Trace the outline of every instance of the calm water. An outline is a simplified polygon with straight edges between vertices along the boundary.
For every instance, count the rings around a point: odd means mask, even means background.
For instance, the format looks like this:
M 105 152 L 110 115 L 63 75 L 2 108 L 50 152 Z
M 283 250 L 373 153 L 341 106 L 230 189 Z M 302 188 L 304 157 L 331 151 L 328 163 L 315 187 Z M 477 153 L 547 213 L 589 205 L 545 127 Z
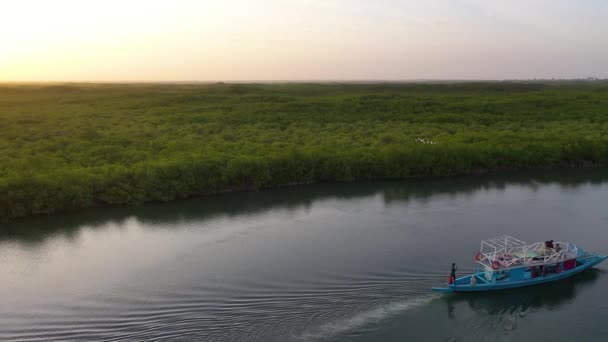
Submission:
M 526 175 L 312 186 L 242 194 L 234 194 L 135 208 L 104 209 L 25 220 L 0 227 L 0 340 L 128 340 L 273 341 L 526 341 L 604 340 L 608 334 L 608 264 L 578 276 L 552 285 L 488 294 L 438 296 L 429 292 L 430 287 L 444 282 L 452 261 L 460 266 L 459 274 L 474 270 L 473 257 L 481 239 L 507 233 L 528 241 L 552 239 L 572 241 L 591 251 L 608 253 L 608 173 L 605 169 Z

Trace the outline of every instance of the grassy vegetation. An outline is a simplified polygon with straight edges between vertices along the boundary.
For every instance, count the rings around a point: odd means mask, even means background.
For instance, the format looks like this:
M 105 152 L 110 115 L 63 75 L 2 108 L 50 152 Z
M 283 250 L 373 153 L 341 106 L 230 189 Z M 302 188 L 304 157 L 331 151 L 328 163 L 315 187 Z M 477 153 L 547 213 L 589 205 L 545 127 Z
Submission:
M 286 84 L 134 85 L 0 85 L 0 219 L 106 204 L 131 204 L 226 191 L 254 189 L 298 183 L 461 174 L 495 169 L 594 164 L 602 164 L 608 160 L 608 83 L 504 83 L 424 84 Z

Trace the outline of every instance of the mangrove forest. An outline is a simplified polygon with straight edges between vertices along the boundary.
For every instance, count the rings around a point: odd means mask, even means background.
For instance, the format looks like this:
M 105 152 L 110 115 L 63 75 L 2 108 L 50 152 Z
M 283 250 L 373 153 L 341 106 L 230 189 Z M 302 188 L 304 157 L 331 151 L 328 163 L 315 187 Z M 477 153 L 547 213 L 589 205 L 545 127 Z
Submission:
M 136 204 L 231 191 L 240 191 L 307 183 L 456 175 L 509 169 L 604 165 L 608 159 L 608 82 L 510 82 L 323 84 L 13 84 L 0 84 L 0 220 L 95 206 Z

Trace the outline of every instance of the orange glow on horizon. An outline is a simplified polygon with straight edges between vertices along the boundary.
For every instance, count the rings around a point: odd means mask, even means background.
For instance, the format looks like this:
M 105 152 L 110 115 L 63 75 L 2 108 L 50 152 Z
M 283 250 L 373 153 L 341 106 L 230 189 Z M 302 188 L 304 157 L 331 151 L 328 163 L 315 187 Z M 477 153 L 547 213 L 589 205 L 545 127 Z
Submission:
M 587 6 L 572 4 L 564 0 L 539 0 L 531 3 L 518 0 L 500 4 L 477 0 L 464 0 L 458 4 L 438 0 L 420 1 L 304 0 L 130 1 L 23 0 L 3 3 L 0 17 L 0 81 L 130 81 L 247 80 L 324 80 L 419 79 L 423 78 L 470 79 L 608 77 L 608 40 L 608 23 L 601 19 L 608 15 L 608 5 L 596 4 Z

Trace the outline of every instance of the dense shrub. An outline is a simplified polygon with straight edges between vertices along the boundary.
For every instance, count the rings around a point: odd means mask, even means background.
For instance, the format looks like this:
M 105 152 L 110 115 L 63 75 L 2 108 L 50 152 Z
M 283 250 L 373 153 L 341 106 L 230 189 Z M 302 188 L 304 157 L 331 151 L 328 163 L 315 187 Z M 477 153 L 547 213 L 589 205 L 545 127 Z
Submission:
M 107 204 L 133 204 L 228 191 L 248 190 L 301 183 L 424 176 L 442 176 L 505 168 L 599 164 L 608 160 L 608 83 L 551 83 L 479 82 L 459 84 L 271 84 L 147 85 L 0 85 L 0 215 L 2 219 Z

